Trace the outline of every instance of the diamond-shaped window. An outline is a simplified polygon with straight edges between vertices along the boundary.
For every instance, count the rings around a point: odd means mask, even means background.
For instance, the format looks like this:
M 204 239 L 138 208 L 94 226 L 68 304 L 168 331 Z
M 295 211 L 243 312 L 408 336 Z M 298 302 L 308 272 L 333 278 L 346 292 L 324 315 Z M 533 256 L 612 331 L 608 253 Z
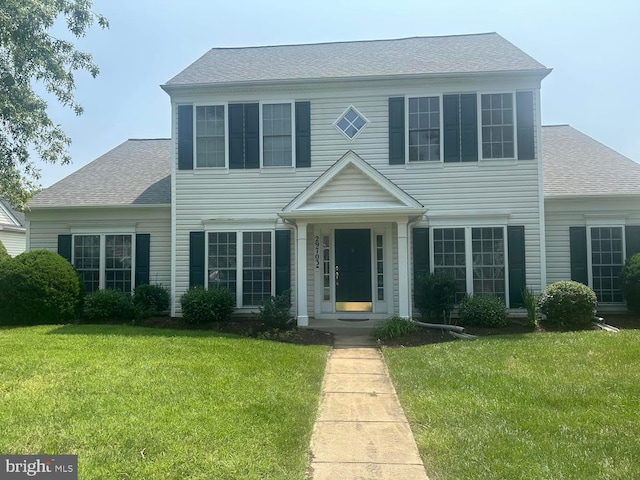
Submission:
M 368 120 L 351 105 L 336 122 L 335 125 L 345 136 L 351 140 L 353 140 L 358 134 L 367 124 Z

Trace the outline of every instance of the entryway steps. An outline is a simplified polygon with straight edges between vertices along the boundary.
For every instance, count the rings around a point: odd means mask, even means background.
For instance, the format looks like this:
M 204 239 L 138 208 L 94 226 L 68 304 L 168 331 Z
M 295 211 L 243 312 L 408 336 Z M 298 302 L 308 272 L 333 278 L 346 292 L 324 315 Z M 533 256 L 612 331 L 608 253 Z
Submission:
M 428 480 L 411 431 L 392 384 L 381 352 L 370 344 L 374 341 L 368 336 L 369 345 L 357 346 L 344 346 L 353 342 L 353 337 L 343 337 L 339 335 L 335 338 L 336 346 L 330 354 L 323 383 L 321 402 L 311 441 L 311 462 L 309 478 L 315 480 Z

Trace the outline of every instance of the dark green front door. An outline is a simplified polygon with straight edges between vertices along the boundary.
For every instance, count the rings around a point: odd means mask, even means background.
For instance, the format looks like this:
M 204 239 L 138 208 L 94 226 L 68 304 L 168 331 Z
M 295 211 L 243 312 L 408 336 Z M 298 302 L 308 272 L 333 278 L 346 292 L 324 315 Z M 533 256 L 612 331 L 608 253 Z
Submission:
M 372 311 L 371 263 L 371 235 L 369 229 L 337 229 L 335 233 L 335 247 L 336 311 Z

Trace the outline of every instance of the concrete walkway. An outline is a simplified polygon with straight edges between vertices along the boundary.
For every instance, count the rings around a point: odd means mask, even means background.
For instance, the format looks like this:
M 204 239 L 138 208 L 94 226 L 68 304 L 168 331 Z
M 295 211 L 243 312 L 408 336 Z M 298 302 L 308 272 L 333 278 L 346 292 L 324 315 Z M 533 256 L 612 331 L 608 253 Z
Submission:
M 397 398 L 382 355 L 369 338 L 346 338 L 338 336 L 329 358 L 323 384 L 319 415 L 314 427 L 311 443 L 312 458 L 309 478 L 317 480 L 428 480 L 407 420 Z

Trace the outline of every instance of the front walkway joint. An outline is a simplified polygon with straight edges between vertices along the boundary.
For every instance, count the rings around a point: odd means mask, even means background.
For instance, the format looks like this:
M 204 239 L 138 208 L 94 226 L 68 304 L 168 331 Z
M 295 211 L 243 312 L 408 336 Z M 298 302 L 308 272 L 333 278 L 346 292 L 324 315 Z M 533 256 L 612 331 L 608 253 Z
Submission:
M 330 355 L 323 382 L 321 402 L 311 441 L 311 453 L 312 457 L 309 478 L 316 480 L 369 480 L 428 480 L 427 476 L 408 422 L 399 402 L 380 351 L 371 344 L 367 345 L 361 340 L 355 342 L 357 346 L 350 347 L 348 339 L 340 337 Z

